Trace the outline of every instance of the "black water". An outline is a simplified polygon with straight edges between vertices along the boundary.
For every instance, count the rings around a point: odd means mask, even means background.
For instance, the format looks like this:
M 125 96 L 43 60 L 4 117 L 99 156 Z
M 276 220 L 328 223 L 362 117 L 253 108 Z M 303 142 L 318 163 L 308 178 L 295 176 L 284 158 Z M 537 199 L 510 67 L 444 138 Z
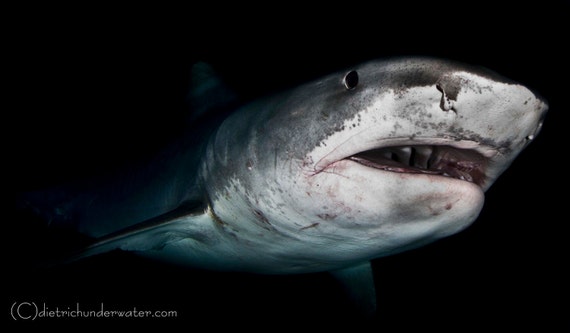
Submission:
M 335 15 L 298 8 L 286 10 L 285 16 L 256 14 L 217 16 L 218 10 L 194 8 L 181 17 L 167 19 L 150 9 L 140 16 L 131 11 L 81 11 L 73 15 L 48 15 L 42 10 L 25 9 L 12 34 L 16 59 L 9 64 L 16 74 L 8 91 L 15 103 L 3 112 L 5 140 L 3 189 L 8 194 L 113 171 L 117 166 L 140 162 L 159 149 L 183 129 L 185 92 L 190 64 L 197 59 L 211 62 L 246 99 L 269 93 L 370 58 L 398 55 L 432 55 L 483 65 L 539 91 L 551 106 L 542 133 L 488 192 L 486 206 L 475 224 L 464 232 L 418 250 L 377 260 L 373 264 L 378 292 L 379 316 L 365 322 L 379 330 L 401 328 L 465 330 L 469 328 L 569 328 L 568 300 L 567 193 L 566 159 L 568 136 L 568 52 L 563 49 L 568 33 L 568 7 L 557 1 L 552 5 L 521 5 L 512 11 L 474 2 L 471 8 L 434 3 L 410 15 L 411 6 L 377 11 L 346 3 Z M 4 316 L 9 325 L 29 328 L 31 320 L 13 319 L 9 308 L 20 305 L 23 312 L 34 306 L 65 309 L 99 309 L 102 302 L 108 310 L 175 310 L 176 318 L 148 319 L 85 319 L 39 318 L 32 324 L 43 325 L 127 323 L 134 326 L 151 324 L 166 325 L 182 323 L 190 332 L 201 328 L 243 327 L 268 330 L 283 326 L 301 327 L 304 319 L 317 327 L 359 322 L 337 283 L 326 274 L 284 277 L 198 271 L 173 267 L 117 252 L 60 267 L 33 269 L 26 264 L 28 259 L 82 240 L 43 229 L 31 216 L 17 214 L 11 206 L 2 221 L 5 269 Z

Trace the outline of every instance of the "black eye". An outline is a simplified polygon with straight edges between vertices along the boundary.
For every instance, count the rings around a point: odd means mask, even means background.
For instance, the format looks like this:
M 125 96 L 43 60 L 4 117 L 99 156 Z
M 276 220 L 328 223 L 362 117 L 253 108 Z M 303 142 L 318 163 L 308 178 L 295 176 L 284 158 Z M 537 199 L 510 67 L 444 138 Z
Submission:
M 343 80 L 344 86 L 345 84 L 346 89 L 350 90 L 354 89 L 357 85 L 359 80 L 358 74 L 355 70 L 348 72 L 345 76 Z

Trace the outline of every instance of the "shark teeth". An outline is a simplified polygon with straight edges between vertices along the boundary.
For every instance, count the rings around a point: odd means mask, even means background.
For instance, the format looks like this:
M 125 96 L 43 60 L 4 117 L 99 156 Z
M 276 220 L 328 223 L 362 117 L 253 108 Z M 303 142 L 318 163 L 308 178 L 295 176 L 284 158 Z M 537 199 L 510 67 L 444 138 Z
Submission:
M 369 167 L 392 172 L 407 173 L 429 174 L 450 177 L 474 183 L 482 186 L 485 180 L 485 171 L 487 162 L 487 158 L 474 150 L 468 149 L 462 149 L 449 146 L 427 145 L 416 145 L 412 146 L 403 146 L 387 147 L 361 152 L 349 157 L 348 159 Z

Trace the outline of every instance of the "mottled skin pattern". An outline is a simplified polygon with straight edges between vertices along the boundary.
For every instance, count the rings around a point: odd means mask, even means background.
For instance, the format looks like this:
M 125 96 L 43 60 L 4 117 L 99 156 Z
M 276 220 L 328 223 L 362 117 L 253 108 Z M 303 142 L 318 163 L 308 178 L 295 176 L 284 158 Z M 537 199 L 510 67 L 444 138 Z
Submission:
M 134 233 L 130 232 L 99 244 L 100 249 L 122 248 L 160 259 L 203 268 L 271 273 L 296 273 L 335 270 L 426 244 L 464 229 L 476 219 L 483 205 L 485 191 L 539 131 L 547 106 L 541 98 L 525 87 L 484 69 L 443 60 L 420 58 L 404 58 L 374 61 L 341 71 L 274 96 L 258 100 L 239 109 L 226 119 L 200 150 L 193 149 L 174 153 L 172 159 L 161 159 L 161 184 L 138 187 L 141 200 L 129 202 L 129 209 L 116 209 L 106 223 L 98 224 L 97 219 L 84 212 L 73 216 L 82 216 L 81 231 L 92 236 L 102 236 L 136 224 L 135 218 L 120 220 L 138 207 L 137 218 L 151 218 L 175 208 L 186 200 L 195 204 L 196 209 L 166 219 L 157 227 Z M 392 146 L 453 147 L 456 151 L 441 149 L 441 155 L 448 168 L 476 168 L 476 181 L 467 181 L 440 174 L 386 170 L 350 157 L 363 152 Z M 92 211 L 106 211 L 101 203 L 96 210 L 90 205 Z M 457 149 L 473 151 L 462 155 Z M 350 83 L 344 77 L 351 72 Z

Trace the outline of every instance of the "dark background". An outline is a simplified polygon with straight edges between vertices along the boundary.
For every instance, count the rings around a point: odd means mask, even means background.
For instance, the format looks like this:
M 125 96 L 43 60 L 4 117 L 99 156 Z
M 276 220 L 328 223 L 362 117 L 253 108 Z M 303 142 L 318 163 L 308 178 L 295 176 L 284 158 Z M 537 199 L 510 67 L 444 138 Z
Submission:
M 406 55 L 437 56 L 485 66 L 538 91 L 551 105 L 542 132 L 487 193 L 486 204 L 477 222 L 465 231 L 424 248 L 373 261 L 379 304 L 379 317 L 365 322 L 379 329 L 396 328 L 448 329 L 462 331 L 471 328 L 568 328 L 570 320 L 568 301 L 567 192 L 568 78 L 569 2 L 555 1 L 501 7 L 485 2 L 467 2 L 394 5 L 348 2 L 322 7 L 270 4 L 263 8 L 213 3 L 207 6 L 180 8 L 51 7 L 16 8 L 5 11 L 8 18 L 4 50 L 11 58 L 5 62 L 8 104 L 3 113 L 4 172 L 3 189 L 9 197 L 18 192 L 113 172 L 122 166 L 143 161 L 182 132 L 187 108 L 184 101 L 192 62 L 209 61 L 245 100 L 271 93 L 372 58 Z M 88 309 L 104 301 L 106 308 L 178 310 L 178 318 L 121 321 L 130 325 L 182 323 L 189 330 L 198 325 L 271 329 L 285 325 L 300 326 L 306 318 L 317 327 L 359 322 L 338 285 L 326 273 L 297 276 L 264 276 L 196 271 L 150 262 L 125 253 L 111 253 L 65 266 L 46 269 L 29 269 L 27 260 L 70 241 L 69 235 L 56 234 L 10 208 L 2 220 L 6 286 L 4 315 L 9 324 L 28 328 L 30 323 L 10 320 L 9 309 L 14 302 L 30 301 L 63 307 L 78 302 Z M 73 323 L 81 325 L 106 324 L 109 320 L 52 320 L 35 321 L 38 325 Z

